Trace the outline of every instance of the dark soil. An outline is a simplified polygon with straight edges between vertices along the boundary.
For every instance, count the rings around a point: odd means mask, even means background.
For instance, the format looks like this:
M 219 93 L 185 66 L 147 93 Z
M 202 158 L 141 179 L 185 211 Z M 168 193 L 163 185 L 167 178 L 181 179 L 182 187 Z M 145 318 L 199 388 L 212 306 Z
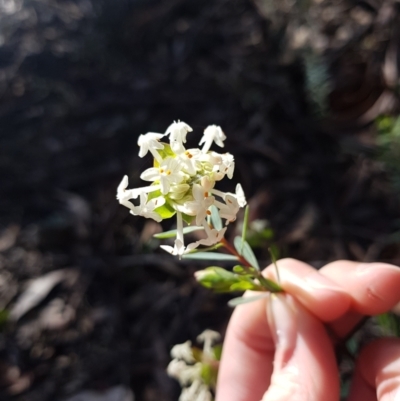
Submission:
M 173 120 L 181 119 L 194 127 L 193 144 L 200 139 L 202 130 L 209 124 L 221 125 L 228 138 L 226 148 L 237 159 L 234 180 L 223 185 L 232 190 L 235 182 L 241 182 L 251 206 L 251 220 L 267 219 L 275 235 L 255 251 L 264 265 L 269 264 L 268 245 L 276 244 L 282 257 L 296 257 L 317 267 L 336 259 L 400 263 L 400 250 L 397 240 L 400 224 L 399 198 L 376 143 L 375 117 L 397 112 L 398 7 L 391 0 L 298 2 L 293 7 L 286 1 L 214 0 L 70 0 L 13 0 L 0 5 L 0 373 L 0 400 L 33 401 L 59 401 L 84 389 L 104 390 L 119 384 L 132 388 L 138 401 L 175 401 L 180 389 L 164 372 L 172 345 L 196 337 L 207 326 L 223 332 L 230 314 L 226 296 L 214 295 L 196 285 L 192 273 L 202 265 L 179 261 L 161 252 L 152 236 L 161 227 L 130 215 L 115 199 L 116 188 L 124 174 L 129 174 L 131 187 L 139 186 L 139 174 L 151 161 L 137 158 L 137 136 L 148 131 L 163 132 Z M 30 280 L 61 269 L 61 276 L 50 285 L 18 316 L 14 307 Z M 308 38 L 304 26 L 312 30 Z

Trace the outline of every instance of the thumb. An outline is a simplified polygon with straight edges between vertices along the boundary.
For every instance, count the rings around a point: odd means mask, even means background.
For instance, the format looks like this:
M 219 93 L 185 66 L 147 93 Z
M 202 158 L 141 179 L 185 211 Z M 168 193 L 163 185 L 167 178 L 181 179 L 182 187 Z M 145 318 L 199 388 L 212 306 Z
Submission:
M 276 345 L 273 372 L 270 385 L 262 401 L 308 401 L 315 400 L 336 401 L 339 397 L 339 384 L 334 352 L 330 341 L 322 323 L 301 306 L 294 298 L 286 294 L 274 294 L 268 299 L 267 310 L 267 317 Z

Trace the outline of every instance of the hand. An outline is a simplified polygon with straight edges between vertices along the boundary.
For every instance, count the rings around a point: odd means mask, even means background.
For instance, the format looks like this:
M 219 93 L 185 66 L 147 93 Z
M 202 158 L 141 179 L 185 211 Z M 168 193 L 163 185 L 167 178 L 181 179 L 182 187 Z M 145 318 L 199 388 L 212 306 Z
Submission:
M 286 293 L 271 295 L 266 299 L 238 306 L 233 314 L 227 330 L 218 381 L 216 401 L 339 401 L 339 377 L 334 350 L 335 342 L 349 333 L 365 315 L 374 315 L 386 312 L 400 301 L 400 268 L 388 264 L 378 263 L 364 264 L 347 261 L 339 261 L 328 264 L 318 271 L 308 265 L 294 259 L 283 259 L 278 262 L 281 284 Z M 370 344 L 361 352 L 356 365 L 349 401 L 400 401 L 400 339 L 384 338 Z M 277 280 L 272 265 L 264 271 L 266 277 Z

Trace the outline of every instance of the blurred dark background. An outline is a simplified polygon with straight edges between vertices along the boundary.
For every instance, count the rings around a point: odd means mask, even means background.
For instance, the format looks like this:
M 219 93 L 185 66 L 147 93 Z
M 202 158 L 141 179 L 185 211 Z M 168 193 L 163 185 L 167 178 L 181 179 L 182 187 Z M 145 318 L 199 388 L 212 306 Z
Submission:
M 171 401 L 177 399 L 180 387 L 165 374 L 171 345 L 196 337 L 207 326 L 223 332 L 231 311 L 226 306 L 227 297 L 213 295 L 195 285 L 193 273 L 200 265 L 180 262 L 161 252 L 151 234 L 160 231 L 160 225 L 131 216 L 115 200 L 116 188 L 124 174 L 129 174 L 131 187 L 140 186 L 139 174 L 151 161 L 138 158 L 137 138 L 142 132 L 163 132 L 173 120 L 182 119 L 194 128 L 193 145 L 199 140 L 206 125 L 220 124 L 228 137 L 225 149 L 236 156 L 235 180 L 224 184 L 229 191 L 240 181 L 250 202 L 254 247 L 264 266 L 270 262 L 267 246 L 276 245 L 281 257 L 295 257 L 318 267 L 335 259 L 400 263 L 400 163 L 399 76 L 399 1 L 385 0 L 0 0 L 0 400 L 28 401 L 68 400 L 130 401 L 132 391 L 138 401 Z

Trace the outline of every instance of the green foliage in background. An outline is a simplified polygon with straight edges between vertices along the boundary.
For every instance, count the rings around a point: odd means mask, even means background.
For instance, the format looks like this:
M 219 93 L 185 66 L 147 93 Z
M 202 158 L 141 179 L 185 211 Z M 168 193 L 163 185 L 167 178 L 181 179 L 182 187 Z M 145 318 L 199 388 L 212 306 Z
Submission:
M 396 192 L 400 193 L 400 116 L 380 116 L 376 121 L 378 133 L 377 137 L 378 153 L 378 158 L 384 165 L 385 170 L 389 173 L 390 179 Z
M 305 70 L 305 85 L 308 96 L 311 109 L 316 118 L 323 118 L 327 116 L 329 110 L 328 97 L 331 91 L 332 84 L 331 83 L 328 68 L 328 64 L 322 55 L 316 54 L 306 50 L 303 54 L 303 59 Z
M 395 314 L 391 312 L 388 312 L 383 314 L 376 316 L 376 321 L 379 326 L 383 336 L 391 336 L 400 337 L 400 323 L 399 319 Z

